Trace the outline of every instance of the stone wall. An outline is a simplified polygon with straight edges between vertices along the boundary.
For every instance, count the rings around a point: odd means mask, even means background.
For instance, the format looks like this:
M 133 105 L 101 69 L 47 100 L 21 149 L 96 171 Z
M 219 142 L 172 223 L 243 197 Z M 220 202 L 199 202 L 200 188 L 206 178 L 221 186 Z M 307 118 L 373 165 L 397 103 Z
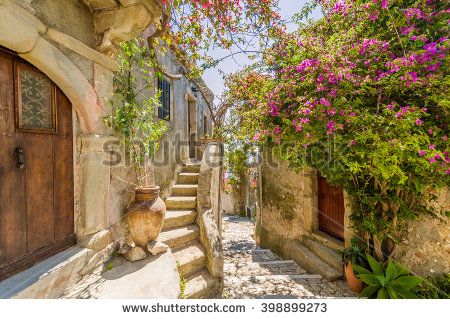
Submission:
M 235 192 L 236 191 L 226 192 L 222 191 L 221 198 L 221 205 L 222 205 L 221 209 L 223 214 L 232 215 L 241 215 L 245 214 L 245 202 L 243 196 L 242 197 L 243 194 Z
M 429 216 L 425 216 L 409 223 L 403 240 L 398 246 L 396 257 L 413 271 L 418 274 L 431 276 L 444 273 L 450 273 L 450 218 L 443 215 L 438 218 Z M 442 210 L 442 212 L 450 212 L 450 192 L 448 189 L 439 192 L 437 200 L 433 206 Z
M 222 151 L 220 143 L 210 143 L 206 145 L 200 170 L 197 200 L 197 223 L 200 229 L 200 240 L 202 244 L 206 249 L 207 265 L 208 270 L 212 276 L 219 278 L 223 278 L 223 259 L 222 236 L 221 232 L 222 226 L 221 203 L 221 182 L 222 171 L 221 167 L 222 161 Z
M 257 222 L 270 233 L 278 234 L 288 239 L 300 238 L 304 233 L 305 218 L 304 211 L 304 187 L 301 174 L 288 169 L 287 163 L 274 158 L 270 159 L 264 155 L 262 171 L 262 211 Z

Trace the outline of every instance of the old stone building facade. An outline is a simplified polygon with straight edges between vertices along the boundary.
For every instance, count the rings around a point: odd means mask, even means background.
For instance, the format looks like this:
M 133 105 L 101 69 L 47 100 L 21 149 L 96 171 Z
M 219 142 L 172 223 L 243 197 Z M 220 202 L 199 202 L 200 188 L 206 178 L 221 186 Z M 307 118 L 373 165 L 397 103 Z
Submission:
M 117 247 L 123 233 L 121 227 L 124 210 L 133 197 L 133 170 L 123 165 L 105 165 L 110 159 L 104 145 L 117 139 L 102 119 L 109 114 L 114 90 L 113 77 L 119 66 L 115 60 L 117 44 L 147 33 L 159 22 L 161 11 L 159 0 L 70 0 L 64 1 L 42 0 L 0 0 L 0 135 L 0 182 L 3 186 L 0 197 L 0 273 L 1 297 L 21 297 L 56 298 L 64 294 L 67 289 L 103 265 Z M 173 182 L 183 163 L 198 153 L 190 153 L 190 136 L 196 143 L 203 133 L 210 133 L 212 129 L 207 103 L 212 103 L 212 94 L 204 87 L 205 96 L 195 88 L 199 85 L 206 86 L 200 81 L 193 82 L 184 77 L 179 80 L 167 80 L 170 84 L 170 118 L 167 122 L 168 130 L 154 159 L 154 182 L 161 185 L 163 198 L 168 196 Z M 24 104 L 27 76 L 33 84 L 44 83 L 40 91 L 48 86 L 51 98 L 40 106 L 50 106 L 48 127 L 31 121 L 30 129 L 18 127 L 28 111 Z M 174 74 L 178 74 L 183 67 L 169 54 L 160 57 L 161 64 Z M 11 275 L 37 264 L 32 271 L 13 282 L 6 282 Z M 18 186 L 25 188 L 20 198 L 11 195 L 11 190 Z M 50 214 L 33 216 L 33 211 L 44 212 L 48 206 L 54 206 Z M 29 205 L 22 208 L 14 204 L 24 201 Z M 26 182 L 33 186 L 19 186 Z
M 354 233 L 350 223 L 351 203 L 349 196 L 342 190 L 330 186 L 319 176 L 317 171 L 313 169 L 308 169 L 301 172 L 296 172 L 289 168 L 287 162 L 280 160 L 275 156 L 269 156 L 265 155 L 261 169 L 261 184 L 259 198 L 261 209 L 257 211 L 256 232 L 257 242 L 286 258 L 295 260 L 299 265 L 312 272 L 321 274 L 325 278 L 332 280 L 342 277 L 342 266 L 340 250 L 349 246 Z M 430 276 L 450 272 L 449 256 L 450 230 L 447 219 L 443 215 L 442 219 L 426 217 L 409 223 L 407 234 L 399 244 L 395 257 L 417 274 Z M 443 211 L 450 211 L 450 193 L 447 189 L 438 194 L 438 199 L 435 204 Z M 327 216 L 325 221 L 320 217 L 324 214 Z M 330 226 L 329 220 L 334 221 Z

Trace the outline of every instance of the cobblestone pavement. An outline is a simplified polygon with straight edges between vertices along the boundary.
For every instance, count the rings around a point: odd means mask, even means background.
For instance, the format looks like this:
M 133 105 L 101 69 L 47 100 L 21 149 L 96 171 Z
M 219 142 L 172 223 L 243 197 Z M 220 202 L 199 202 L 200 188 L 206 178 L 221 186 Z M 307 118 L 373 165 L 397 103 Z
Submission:
M 223 222 L 223 241 L 225 262 L 224 269 L 225 273 L 223 298 L 241 299 L 246 298 L 268 299 L 273 298 L 332 298 L 355 297 L 344 281 L 329 282 L 318 275 L 308 273 L 292 261 L 283 260 L 269 250 L 261 249 L 252 238 L 254 225 L 248 218 L 236 216 L 225 216 Z

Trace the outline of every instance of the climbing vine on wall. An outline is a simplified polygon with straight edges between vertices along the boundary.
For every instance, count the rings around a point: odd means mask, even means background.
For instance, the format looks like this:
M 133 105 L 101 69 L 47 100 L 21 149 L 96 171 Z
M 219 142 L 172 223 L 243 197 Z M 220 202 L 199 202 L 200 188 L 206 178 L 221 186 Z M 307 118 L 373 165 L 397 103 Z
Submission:
M 112 114 L 105 118 L 106 123 L 112 128 L 121 139 L 127 158 L 130 158 L 136 170 L 139 186 L 146 186 L 148 182 L 148 164 L 158 147 L 159 142 L 167 128 L 164 122 L 156 118 L 155 111 L 160 104 L 158 91 L 155 87 L 155 76 L 159 76 L 155 69 L 156 61 L 141 37 L 120 44 L 118 58 L 119 70 L 114 76 L 115 93 L 112 103 Z

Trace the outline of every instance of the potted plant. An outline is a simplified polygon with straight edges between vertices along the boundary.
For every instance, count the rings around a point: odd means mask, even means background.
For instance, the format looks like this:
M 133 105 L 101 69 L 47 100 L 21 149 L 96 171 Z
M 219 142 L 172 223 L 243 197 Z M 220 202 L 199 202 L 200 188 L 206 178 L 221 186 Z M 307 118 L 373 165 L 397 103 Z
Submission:
M 365 268 L 357 265 L 353 265 L 353 269 L 357 272 L 359 278 L 363 281 L 366 286 L 359 296 L 361 297 L 381 299 L 416 299 L 419 297 L 410 291 L 414 290 L 422 281 L 422 278 L 411 275 L 409 270 L 401 264 L 389 259 L 386 267 L 384 263 L 376 261 L 373 257 L 367 254 L 366 257 L 370 267 Z
M 126 181 L 135 185 L 135 197 L 127 209 L 125 220 L 128 226 L 128 230 L 135 245 L 145 248 L 149 242 L 156 239 L 161 231 L 165 216 L 166 207 L 164 202 L 159 196 L 159 186 L 155 185 L 151 160 L 160 140 L 167 128 L 164 120 L 156 119 L 155 110 L 160 105 L 159 96 L 160 92 L 155 92 L 154 83 L 154 77 L 150 71 L 153 67 L 147 47 L 143 44 L 143 40 L 139 38 L 120 44 L 120 52 L 118 56 L 119 70 L 114 76 L 115 92 L 112 102 L 113 110 L 111 115 L 105 118 L 106 122 L 116 133 L 120 137 L 127 161 L 126 165 L 133 167 L 136 173 L 136 182 Z
M 353 270 L 353 266 L 355 265 L 363 267 L 367 267 L 367 262 L 366 257 L 358 244 L 357 240 L 354 237 L 351 241 L 351 246 L 342 250 L 342 256 L 344 272 L 344 276 L 346 279 L 349 287 L 353 292 L 358 293 L 362 292 L 363 287 L 363 283 L 355 274 Z

